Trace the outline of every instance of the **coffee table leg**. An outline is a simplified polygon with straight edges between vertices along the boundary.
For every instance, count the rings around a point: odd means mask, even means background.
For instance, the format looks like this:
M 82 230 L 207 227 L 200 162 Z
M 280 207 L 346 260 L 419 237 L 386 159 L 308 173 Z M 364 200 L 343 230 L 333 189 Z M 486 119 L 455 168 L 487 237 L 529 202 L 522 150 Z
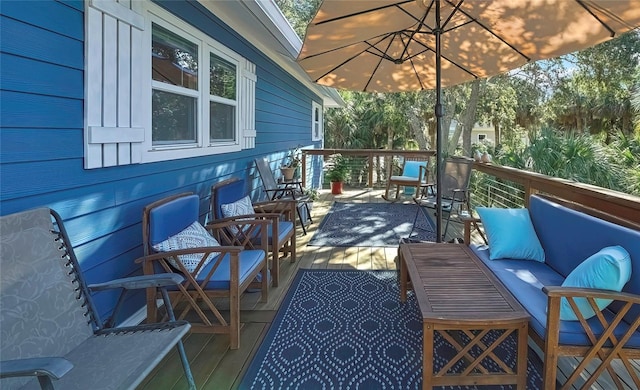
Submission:
M 432 381 L 433 375 L 434 349 L 434 329 L 433 324 L 423 323 L 423 382 L 422 389 L 425 390 L 427 389 L 430 390 L 434 387 Z
M 517 377 L 518 375 L 517 389 L 522 390 L 526 390 L 527 374 L 527 367 L 528 345 L 528 323 L 526 322 L 518 329 L 518 344 L 517 367 Z
M 398 263 L 399 267 L 400 283 L 400 302 L 406 302 L 407 297 L 407 293 L 408 275 L 404 257 L 402 255 L 400 250 L 398 254 L 399 259 Z

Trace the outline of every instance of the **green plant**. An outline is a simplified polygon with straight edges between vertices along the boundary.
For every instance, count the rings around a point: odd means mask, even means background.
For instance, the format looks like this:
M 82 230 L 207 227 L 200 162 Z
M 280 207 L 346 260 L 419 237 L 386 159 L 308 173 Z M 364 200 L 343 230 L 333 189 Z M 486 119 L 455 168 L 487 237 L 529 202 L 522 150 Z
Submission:
M 308 196 L 309 198 L 309 200 L 314 201 L 318 199 L 319 199 L 319 194 L 318 189 L 314 188 L 304 188 L 303 191 L 304 195 Z
M 301 158 L 300 147 L 296 147 L 296 148 L 290 150 L 287 156 L 283 165 L 281 166 L 284 168 L 297 168 L 301 163 Z
M 328 168 L 327 173 L 327 180 L 334 182 L 343 182 L 346 180 L 348 172 L 348 167 L 346 159 L 340 155 L 333 156 L 330 168 Z

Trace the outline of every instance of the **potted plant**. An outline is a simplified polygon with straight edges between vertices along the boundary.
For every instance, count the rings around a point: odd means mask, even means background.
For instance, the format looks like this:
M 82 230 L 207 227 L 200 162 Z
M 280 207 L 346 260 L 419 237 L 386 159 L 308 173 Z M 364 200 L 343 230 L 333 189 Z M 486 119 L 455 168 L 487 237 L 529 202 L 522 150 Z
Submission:
M 348 168 L 346 160 L 340 155 L 336 155 L 333 159 L 332 164 L 327 171 L 327 178 L 331 183 L 331 190 L 332 194 L 341 194 L 342 192 L 343 182 L 347 179 Z
M 291 181 L 294 177 L 297 170 L 301 163 L 300 151 L 299 147 L 289 150 L 289 153 L 286 158 L 284 163 L 280 168 L 283 175 L 285 181 Z

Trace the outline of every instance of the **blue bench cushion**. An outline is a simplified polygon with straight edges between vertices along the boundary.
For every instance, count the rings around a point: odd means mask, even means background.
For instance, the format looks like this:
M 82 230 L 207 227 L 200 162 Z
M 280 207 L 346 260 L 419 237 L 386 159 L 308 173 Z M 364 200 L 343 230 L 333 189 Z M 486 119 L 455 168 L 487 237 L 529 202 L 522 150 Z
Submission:
M 510 259 L 496 260 L 490 260 L 488 247 L 472 245 L 471 249 L 496 276 L 527 311 L 531 315 L 530 326 L 542 339 L 546 338 L 547 304 L 547 296 L 541 289 L 545 286 L 560 286 L 565 279 L 564 277 L 544 263 L 525 260 Z M 559 343 L 565 345 L 592 345 L 579 322 L 575 321 L 561 321 L 559 339 Z M 604 331 L 595 316 L 587 321 L 596 334 L 599 335 Z M 640 332 L 636 331 L 626 345 L 630 347 L 640 348 Z M 620 338 L 629 328 L 629 323 L 621 322 L 614 333 Z M 608 320 L 612 319 L 615 314 L 606 308 L 603 313 Z
M 574 269 L 587 258 L 605 247 L 619 245 L 630 253 L 632 271 L 630 280 L 621 291 L 640 295 L 640 231 L 635 230 L 618 225 L 563 206 L 539 196 L 531 196 L 529 204 L 530 215 L 540 241 L 545 251 L 545 262 L 565 278 Z M 635 305 L 625 316 L 625 321 L 631 322 L 640 315 L 640 305 Z M 620 302 L 615 302 L 608 308 L 615 312 L 619 310 Z

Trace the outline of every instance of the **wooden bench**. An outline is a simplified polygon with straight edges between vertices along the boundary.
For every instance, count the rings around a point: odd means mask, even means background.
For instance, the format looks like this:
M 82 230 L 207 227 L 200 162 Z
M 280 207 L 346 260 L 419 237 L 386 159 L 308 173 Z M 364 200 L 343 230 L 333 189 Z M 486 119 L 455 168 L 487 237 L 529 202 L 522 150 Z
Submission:
M 161 289 L 170 319 L 174 319 L 166 290 L 166 286 L 179 284 L 183 277 L 175 274 L 133 277 L 87 286 L 60 217 L 53 211 L 43 208 L 0 217 L 0 308 L 0 340 L 2 361 L 0 365 L 0 387 L 4 390 L 21 388 L 64 389 L 133 389 L 142 381 L 173 347 L 177 345 L 190 389 L 196 389 L 181 340 L 191 327 L 187 322 L 178 321 L 119 328 L 110 328 L 114 321 L 101 322 L 92 300 L 91 292 L 113 288 L 122 289 L 122 294 L 132 289 Z M 116 306 L 112 319 L 118 314 Z
M 516 384 L 518 389 L 526 389 L 528 321 L 530 316 L 493 275 L 490 270 L 477 259 L 465 245 L 417 243 L 409 244 L 402 243 L 399 250 L 400 264 L 400 300 L 406 301 L 408 280 L 412 283 L 423 320 L 423 389 L 430 389 L 434 386 L 458 385 Z M 457 350 L 457 354 L 438 371 L 434 373 L 434 341 L 436 331 Z M 512 333 L 517 334 L 517 357 L 515 367 L 511 366 L 495 353 L 497 347 Z M 501 370 L 492 373 L 482 365 L 483 359 L 491 359 Z M 500 335 L 493 344 L 482 340 L 492 330 L 500 331 Z M 463 372 L 457 372 L 451 368 L 459 361 L 467 362 Z M 468 351 L 473 348 L 478 348 L 483 352 L 475 358 Z M 469 341 L 465 342 L 458 337 L 460 333 Z

